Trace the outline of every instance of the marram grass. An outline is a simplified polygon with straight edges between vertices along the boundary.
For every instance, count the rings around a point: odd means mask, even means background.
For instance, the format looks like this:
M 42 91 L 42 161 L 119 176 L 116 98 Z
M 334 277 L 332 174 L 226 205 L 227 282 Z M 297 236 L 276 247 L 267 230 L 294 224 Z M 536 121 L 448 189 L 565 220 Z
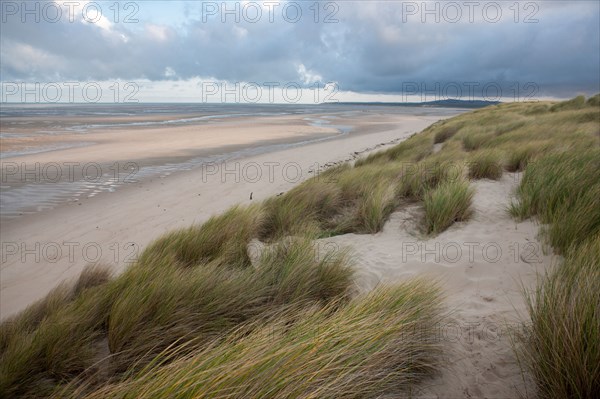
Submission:
M 364 297 L 358 297 L 342 307 L 337 304 L 309 308 L 296 312 L 293 318 L 285 315 L 275 316 L 267 323 L 248 334 L 245 329 L 238 333 L 234 333 L 215 343 L 201 348 L 166 366 L 150 366 L 122 381 L 105 386 L 83 397 L 88 398 L 156 398 L 163 397 L 220 398 L 374 398 L 386 393 L 397 394 L 407 391 L 424 376 L 431 374 L 437 367 L 442 344 L 436 333 L 442 311 L 440 295 L 435 285 L 417 280 L 390 287 L 380 288 Z
M 518 347 L 519 355 L 535 379 L 539 398 L 572 398 L 589 399 L 596 398 L 600 390 L 600 235 L 595 235 L 569 250 L 563 263 L 544 277 L 537 289 L 527 295 L 530 319 L 526 327 L 526 341 Z
M 455 222 L 464 221 L 468 219 L 472 213 L 471 205 L 474 192 L 470 186 L 468 181 L 460 180 L 455 180 L 442 183 L 437 187 L 426 194 L 424 201 L 425 220 L 424 221 L 426 233 L 435 234 L 442 232 Z

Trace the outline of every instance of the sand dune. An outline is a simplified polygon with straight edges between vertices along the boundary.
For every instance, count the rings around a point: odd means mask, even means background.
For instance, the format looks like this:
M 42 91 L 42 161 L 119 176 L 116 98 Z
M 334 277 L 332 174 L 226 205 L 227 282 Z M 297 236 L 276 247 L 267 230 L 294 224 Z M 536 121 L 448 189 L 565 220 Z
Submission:
M 393 214 L 381 233 L 370 235 L 349 234 L 321 240 L 321 247 L 332 248 L 349 246 L 353 251 L 359 275 L 358 283 L 361 289 L 370 290 L 378 284 L 387 284 L 414 276 L 424 276 L 440 282 L 447 297 L 446 304 L 451 315 L 449 321 L 440 327 L 438 336 L 446 345 L 448 352 L 445 366 L 439 377 L 415 388 L 415 397 L 428 398 L 511 398 L 527 394 L 533 385 L 525 383 L 510 343 L 510 335 L 518 333 L 519 317 L 527 315 L 521 287 L 534 288 L 539 273 L 543 273 L 552 263 L 552 256 L 544 254 L 542 245 L 538 239 L 538 227 L 531 221 L 516 223 L 505 210 L 519 178 L 517 174 L 506 174 L 500 181 L 482 180 L 472 183 L 476 191 L 474 199 L 475 214 L 469 222 L 458 223 L 436 237 L 424 239 L 417 233 L 420 206 L 410 206 Z

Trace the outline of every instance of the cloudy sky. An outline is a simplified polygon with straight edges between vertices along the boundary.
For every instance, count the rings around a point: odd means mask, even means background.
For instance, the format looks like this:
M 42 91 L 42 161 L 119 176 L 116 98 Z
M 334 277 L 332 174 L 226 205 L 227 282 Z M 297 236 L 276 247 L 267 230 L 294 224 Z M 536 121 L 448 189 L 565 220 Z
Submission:
M 431 100 L 443 97 L 502 99 L 570 97 L 580 93 L 591 94 L 600 91 L 600 3 L 596 1 L 463 1 L 338 1 L 178 2 L 144 1 L 119 2 L 28 2 L 2 1 L 0 68 L 4 102 L 16 99 L 22 83 L 54 83 L 53 89 L 64 87 L 64 82 L 97 83 L 104 88 L 117 84 L 123 95 L 131 89 L 141 101 L 207 101 L 256 98 L 252 93 L 262 91 L 259 101 L 266 101 L 265 88 L 277 88 L 275 101 L 284 89 L 319 89 L 319 102 L 329 95 L 343 101 L 359 100 L 378 101 Z

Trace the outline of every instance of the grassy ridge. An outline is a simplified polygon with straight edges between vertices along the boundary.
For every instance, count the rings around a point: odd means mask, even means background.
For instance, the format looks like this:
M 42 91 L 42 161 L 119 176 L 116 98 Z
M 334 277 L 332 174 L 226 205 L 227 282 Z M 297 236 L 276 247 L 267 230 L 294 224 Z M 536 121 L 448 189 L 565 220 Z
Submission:
M 387 151 L 378 152 L 354 163 L 331 168 L 280 196 L 251 207 L 236 207 L 197 226 L 169 233 L 149 246 L 132 268 L 112 280 L 102 268 L 87 269 L 77 283 L 62 286 L 20 314 L 0 324 L 0 389 L 7 397 L 79 396 L 104 397 L 151 397 L 187 394 L 196 397 L 288 396 L 293 397 L 373 397 L 392 388 L 403 389 L 434 369 L 439 348 L 430 341 L 432 326 L 442 312 L 438 292 L 432 285 L 417 281 L 378 291 L 364 298 L 351 299 L 353 273 L 348 257 L 342 252 L 316 256 L 310 239 L 338 234 L 379 232 L 392 212 L 407 201 L 423 204 L 423 233 L 434 235 L 470 217 L 474 192 L 469 182 L 479 178 L 499 179 L 505 171 L 525 171 L 511 212 L 518 218 L 537 217 L 543 224 L 550 243 L 568 258 L 562 271 L 568 276 L 548 276 L 531 300 L 531 349 L 525 356 L 541 386 L 553 379 L 558 387 L 550 386 L 548 396 L 586 397 L 599 379 L 591 361 L 597 359 L 597 314 L 579 304 L 596 304 L 600 282 L 592 266 L 599 268 L 596 246 L 587 240 L 599 234 L 599 96 L 560 103 L 502 104 L 471 112 L 433 125 Z M 274 244 L 256 262 L 249 256 L 248 243 L 255 238 Z M 575 367 L 582 352 L 590 350 L 592 356 Z M 583 276 L 589 278 L 588 286 L 577 287 Z M 558 368 L 550 365 L 558 358 L 566 359 Z M 580 247 L 587 257 L 576 257 Z M 572 288 L 561 284 L 568 277 Z M 410 334 L 417 325 L 420 335 Z M 579 312 L 566 311 L 576 305 Z M 573 383 L 583 387 L 573 391 Z

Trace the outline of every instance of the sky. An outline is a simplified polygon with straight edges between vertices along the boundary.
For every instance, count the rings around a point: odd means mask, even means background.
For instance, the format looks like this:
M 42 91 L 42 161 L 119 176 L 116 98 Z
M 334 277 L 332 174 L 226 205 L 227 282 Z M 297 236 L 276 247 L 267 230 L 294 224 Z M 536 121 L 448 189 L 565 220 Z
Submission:
M 252 102 L 392 101 L 430 101 L 451 98 L 514 101 L 572 97 L 579 94 L 593 94 L 600 91 L 600 1 L 315 1 L 198 1 L 182 2 L 152 1 L 95 2 L 83 1 L 1 1 L 0 58 L 1 102 L 20 102 L 117 101 Z

